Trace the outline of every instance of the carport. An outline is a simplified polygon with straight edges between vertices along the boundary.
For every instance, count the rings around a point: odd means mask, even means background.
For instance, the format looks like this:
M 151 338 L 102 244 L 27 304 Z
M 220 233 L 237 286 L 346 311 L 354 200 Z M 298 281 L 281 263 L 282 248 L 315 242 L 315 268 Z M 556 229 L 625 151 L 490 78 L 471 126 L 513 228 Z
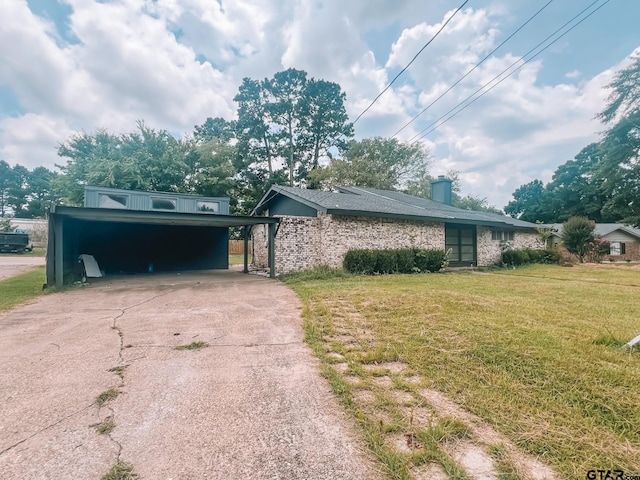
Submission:
M 72 278 L 78 269 L 78 257 L 82 254 L 92 254 L 106 274 L 131 273 L 143 273 L 151 270 L 161 272 L 228 268 L 228 251 L 229 227 L 243 227 L 244 249 L 244 272 L 248 274 L 248 243 L 250 230 L 253 225 L 262 224 L 268 225 L 269 267 L 271 277 L 275 277 L 274 246 L 278 218 L 269 217 L 239 216 L 229 215 L 127 210 L 119 209 L 53 206 L 49 215 L 49 229 L 46 273 L 48 286 L 62 286 L 67 278 Z

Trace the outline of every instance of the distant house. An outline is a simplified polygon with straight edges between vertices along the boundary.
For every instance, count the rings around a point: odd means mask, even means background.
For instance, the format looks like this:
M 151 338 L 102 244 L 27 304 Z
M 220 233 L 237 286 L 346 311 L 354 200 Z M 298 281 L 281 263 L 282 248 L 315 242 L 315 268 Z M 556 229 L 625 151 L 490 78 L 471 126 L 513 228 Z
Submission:
M 604 260 L 613 261 L 640 261 L 640 229 L 617 223 L 597 223 L 595 229 L 596 235 L 610 242 L 610 251 Z M 549 241 L 553 246 L 561 243 L 562 230 L 563 224 L 546 224 L 541 226 L 550 229 L 553 234 Z
M 432 199 L 417 198 L 400 192 L 356 187 L 342 187 L 333 192 L 278 186 L 273 186 L 260 201 L 253 214 L 279 218 L 277 240 L 274 245 L 275 269 L 278 274 L 324 265 L 341 268 L 345 255 L 350 249 L 418 248 L 450 250 L 450 266 L 487 266 L 500 262 L 502 249 L 507 242 L 514 248 L 544 248 L 534 224 L 496 214 L 461 209 L 451 206 L 451 181 L 441 176 L 432 186 Z M 253 229 L 253 264 L 258 267 L 266 267 L 269 258 L 267 229 L 257 224 Z

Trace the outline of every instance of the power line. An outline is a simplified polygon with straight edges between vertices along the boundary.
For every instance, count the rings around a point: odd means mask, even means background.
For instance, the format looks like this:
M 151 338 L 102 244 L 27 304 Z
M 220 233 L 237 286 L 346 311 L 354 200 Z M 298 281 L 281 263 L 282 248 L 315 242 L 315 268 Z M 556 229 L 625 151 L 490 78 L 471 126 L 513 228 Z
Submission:
M 415 55 L 412 59 L 393 79 L 378 95 L 371 103 L 371 104 L 362 111 L 353 122 L 354 125 L 376 102 L 392 85 L 409 67 L 417 58 L 428 45 L 432 43 L 435 39 L 443 30 L 446 26 L 455 16 L 468 2 L 470 0 L 465 0 L 449 18 L 445 21 L 441 27 L 432 37 Z
M 425 137 L 445 123 L 456 116 L 476 101 L 488 93 L 505 80 L 518 71 L 548 48 L 567 34 L 608 3 L 611 0 L 607 0 L 543 48 L 528 59 L 521 65 L 507 75 L 477 97 L 470 101 L 476 94 L 480 92 L 514 66 L 552 37 L 581 15 L 598 1 L 596 0 L 588 6 L 530 50 L 491 80 L 487 82 L 477 90 L 440 117 L 411 138 L 409 142 L 414 143 L 420 139 Z M 448 117 L 446 116 L 458 109 L 460 109 Z
M 473 67 L 434 100 L 419 113 L 391 136 L 395 137 L 422 115 L 437 102 L 474 71 L 479 67 L 499 49 L 521 30 L 536 17 L 550 4 L 555 0 L 550 0 L 524 23 L 488 54 Z

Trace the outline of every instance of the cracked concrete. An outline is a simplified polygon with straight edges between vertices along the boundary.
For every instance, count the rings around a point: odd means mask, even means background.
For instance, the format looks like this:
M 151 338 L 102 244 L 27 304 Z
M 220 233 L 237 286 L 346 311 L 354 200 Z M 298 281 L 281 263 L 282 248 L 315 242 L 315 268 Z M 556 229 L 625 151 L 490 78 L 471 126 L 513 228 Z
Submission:
M 375 466 L 356 437 L 349 419 L 337 404 L 326 381 L 319 376 L 319 364 L 303 341 L 298 299 L 278 281 L 233 272 L 215 271 L 180 275 L 158 275 L 99 280 L 90 287 L 42 297 L 37 302 L 0 315 L 0 471 L 5 479 L 100 478 L 119 460 L 131 463 L 142 479 L 171 478 L 178 479 L 223 478 L 351 479 L 379 477 Z M 112 387 L 120 394 L 100 408 L 94 403 L 97 396 Z M 99 434 L 94 427 L 110 415 L 116 426 L 109 434 Z M 201 350 L 174 350 L 197 340 L 210 344 Z

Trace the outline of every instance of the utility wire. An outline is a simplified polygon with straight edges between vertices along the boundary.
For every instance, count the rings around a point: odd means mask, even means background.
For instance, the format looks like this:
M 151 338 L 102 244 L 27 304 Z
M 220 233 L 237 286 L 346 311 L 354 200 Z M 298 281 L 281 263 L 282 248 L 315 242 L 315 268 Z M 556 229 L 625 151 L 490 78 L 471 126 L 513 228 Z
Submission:
M 408 141 L 414 143 L 420 139 L 425 137 L 445 123 L 456 116 L 505 80 L 518 71 L 548 48 L 559 40 L 607 4 L 611 0 L 607 0 L 543 48 L 528 59 L 521 65 L 496 83 L 487 90 L 477 97 L 470 101 L 476 94 L 480 92 L 514 66 L 552 37 L 581 15 L 598 1 L 596 0 L 588 6 L 533 48 L 491 80 L 487 82 L 477 90 L 426 127 Z M 458 111 L 448 117 L 446 116 L 458 109 Z
M 422 115 L 437 102 L 474 71 L 479 67 L 499 49 L 536 17 L 550 4 L 555 0 L 549 0 L 545 5 L 540 8 L 537 12 L 511 34 L 473 67 L 434 100 L 402 127 L 391 136 L 395 137 Z
M 443 30 L 446 26 L 455 16 L 470 0 L 465 0 L 449 18 L 445 21 L 441 27 L 423 47 L 416 53 L 412 59 L 393 79 L 378 95 L 371 103 L 371 104 L 362 111 L 353 122 L 353 126 L 376 102 L 409 67 L 417 58 L 428 45 L 432 43 L 435 39 Z

